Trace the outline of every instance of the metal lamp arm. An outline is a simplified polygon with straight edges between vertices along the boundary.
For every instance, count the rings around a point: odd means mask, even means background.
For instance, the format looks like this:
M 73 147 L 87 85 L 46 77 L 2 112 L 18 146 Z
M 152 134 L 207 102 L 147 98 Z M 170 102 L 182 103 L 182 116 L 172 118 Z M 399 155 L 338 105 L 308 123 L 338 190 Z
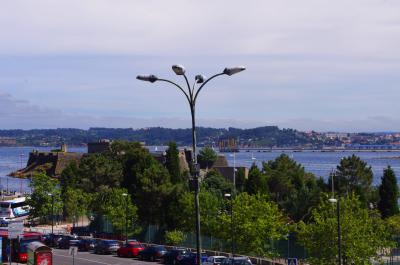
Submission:
M 195 94 L 194 101 L 196 101 L 198 95 L 201 90 L 204 86 L 205 85 L 211 80 L 217 77 L 226 74 L 224 73 L 220 73 L 216 74 L 207 79 L 204 83 L 200 86 Z
M 193 100 L 193 94 L 194 90 L 191 90 L 191 88 L 187 77 L 184 73 L 183 76 L 184 76 L 188 89 L 190 98 Z
M 188 101 L 189 104 L 191 104 L 191 100 L 190 100 L 189 96 L 182 87 L 175 83 L 169 80 L 165 79 L 157 79 L 157 81 L 163 81 L 171 84 L 175 86 L 182 91 L 182 92 L 185 96 Z

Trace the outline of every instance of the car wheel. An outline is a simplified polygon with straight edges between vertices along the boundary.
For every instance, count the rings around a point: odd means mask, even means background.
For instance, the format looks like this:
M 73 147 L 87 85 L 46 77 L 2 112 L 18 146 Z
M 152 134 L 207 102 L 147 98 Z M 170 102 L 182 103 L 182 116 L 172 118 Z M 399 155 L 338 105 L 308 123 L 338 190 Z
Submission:
M 150 259 L 153 263 L 155 261 L 155 257 L 153 256 L 152 255 Z
M 143 260 L 143 255 L 139 255 L 139 259 L 142 260 Z
M 133 255 L 130 251 L 128 254 L 128 258 L 132 258 L 133 256 Z

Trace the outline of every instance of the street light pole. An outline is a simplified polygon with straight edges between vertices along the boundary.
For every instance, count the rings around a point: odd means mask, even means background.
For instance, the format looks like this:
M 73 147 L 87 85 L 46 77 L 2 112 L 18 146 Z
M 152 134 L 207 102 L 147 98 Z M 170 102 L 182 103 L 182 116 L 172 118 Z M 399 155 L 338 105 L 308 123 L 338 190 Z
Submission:
M 124 193 L 121 195 L 125 197 L 125 207 L 126 205 L 125 214 L 125 230 L 126 244 L 128 244 L 128 231 L 127 233 L 128 229 L 128 194 L 126 193 Z
M 339 185 L 338 188 L 338 195 L 336 200 L 334 197 L 334 175 L 332 172 L 331 176 L 332 186 L 332 198 L 329 199 L 329 202 L 334 203 L 336 203 L 336 207 L 337 223 L 337 230 L 338 238 L 337 242 L 338 246 L 338 264 L 341 265 L 342 265 L 342 261 L 341 244 L 341 234 L 340 215 L 340 198 Z
M 233 194 L 225 194 L 224 197 L 230 200 L 230 208 L 231 226 L 231 245 L 232 265 L 234 262 L 234 254 L 235 250 L 234 245 L 234 236 L 235 234 L 233 220 Z
M 49 197 L 50 195 L 52 199 L 52 216 L 51 220 L 52 220 L 51 232 L 52 236 L 54 233 L 54 229 L 53 231 L 54 225 L 54 195 L 52 193 L 48 193 Z
M 199 168 L 197 164 L 196 149 L 197 142 L 196 137 L 195 109 L 197 97 L 204 86 L 206 84 L 211 80 L 217 77 L 222 75 L 226 75 L 230 76 L 245 70 L 245 67 L 238 67 L 226 68 L 220 73 L 214 75 L 207 79 L 202 75 L 195 75 L 195 81 L 192 87 L 190 85 L 187 77 L 185 74 L 185 68 L 180 65 L 173 65 L 172 70 L 178 75 L 182 75 L 186 82 L 187 88 L 185 89 L 179 85 L 172 81 L 165 79 L 160 79 L 154 75 L 146 75 L 148 76 L 141 75 L 137 76 L 137 80 L 146 81 L 153 83 L 159 81 L 166 82 L 173 85 L 179 89 L 184 95 L 187 100 L 190 108 L 192 124 L 192 159 L 191 172 L 195 195 L 196 228 L 196 240 L 197 260 L 197 264 L 201 265 L 201 244 L 200 217 L 199 194 Z M 196 91 L 196 84 L 201 84 Z

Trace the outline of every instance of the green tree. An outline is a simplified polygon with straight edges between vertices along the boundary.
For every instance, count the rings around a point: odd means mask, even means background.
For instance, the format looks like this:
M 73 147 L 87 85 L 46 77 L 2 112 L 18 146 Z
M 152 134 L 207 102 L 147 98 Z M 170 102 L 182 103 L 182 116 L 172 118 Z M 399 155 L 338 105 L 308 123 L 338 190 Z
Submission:
M 382 249 L 394 246 L 387 227 L 380 217 L 379 212 L 366 209 L 356 195 L 350 194 L 349 196 L 340 198 L 341 243 L 342 249 L 342 258 L 346 260 L 346 264 L 372 264 L 370 259 L 379 259 L 378 254 Z M 311 219 L 309 223 L 300 222 L 298 226 L 298 235 L 299 241 L 306 249 L 309 255 L 309 260 L 310 264 L 323 265 L 331 265 L 336 264 L 338 251 L 337 244 L 337 227 L 336 206 L 328 201 L 328 196 L 324 196 L 317 208 L 313 210 Z
M 244 192 L 246 189 L 246 181 L 245 170 L 244 168 L 240 168 L 237 170 L 236 177 L 236 190 L 239 192 Z
M 391 216 L 386 219 L 385 220 L 389 228 L 390 234 L 396 237 L 400 236 L 400 215 L 394 215 L 392 216 Z
M 185 235 L 182 231 L 176 230 L 172 230 L 174 231 L 166 231 L 164 236 L 165 238 L 165 243 L 169 245 L 176 246 L 181 244 L 185 239 Z
M 202 187 L 206 190 L 222 198 L 225 193 L 230 193 L 232 190 L 233 186 L 230 182 L 226 180 L 224 176 L 222 176 L 219 172 L 215 170 L 210 170 L 212 171 L 209 171 L 204 180 L 202 183 Z
M 261 172 L 255 163 L 254 162 L 249 171 L 248 181 L 247 179 L 246 183 L 246 192 L 251 195 L 254 195 L 259 193 L 262 194 L 267 194 L 268 192 L 267 180 L 265 175 Z
M 135 195 L 135 201 L 138 206 L 138 212 L 140 219 L 147 224 L 166 224 L 167 211 L 169 202 L 168 199 L 170 196 L 173 187 L 170 181 L 170 177 L 167 170 L 159 164 L 152 164 L 141 174 L 137 181 L 137 189 Z
M 361 201 L 366 205 L 370 201 L 372 194 L 372 187 L 373 173 L 371 167 L 367 165 L 368 164 L 357 156 L 353 155 L 348 157 L 341 159 L 340 163 L 337 167 L 335 178 L 335 188 L 343 195 L 347 194 L 356 193 Z
M 68 188 L 64 194 L 63 193 L 64 201 L 64 208 L 68 216 L 72 218 L 74 222 L 76 222 L 78 218 L 83 216 L 87 214 L 91 203 L 91 195 L 79 189 Z
M 107 154 L 92 154 L 83 157 L 79 165 L 79 174 L 80 178 L 78 186 L 80 188 L 87 192 L 96 192 L 103 189 L 111 188 L 115 188 L 119 187 L 122 180 L 122 165 L 116 158 L 111 156 Z
M 205 147 L 201 149 L 198 155 L 198 162 L 201 166 L 203 168 L 211 168 L 214 163 L 217 159 L 217 154 L 212 148 L 208 147 Z
M 378 208 L 383 218 L 386 218 L 394 215 L 399 214 L 399 208 L 398 201 L 399 191 L 396 177 L 394 172 L 389 165 L 384 171 L 381 184 L 379 187 L 379 195 L 380 199 L 378 203 Z
M 237 252 L 241 254 L 260 256 L 258 257 L 275 256 L 275 254 L 272 242 L 275 240 L 283 239 L 287 232 L 286 219 L 275 203 L 269 202 L 267 196 L 259 194 L 255 195 L 249 195 L 246 193 L 241 193 L 233 198 L 233 220 L 235 240 Z M 218 217 L 218 229 L 217 233 L 218 237 L 230 245 L 232 241 L 231 222 L 230 211 L 225 211 Z
M 91 154 L 83 156 L 78 166 L 75 162 L 70 163 L 63 171 L 61 175 L 61 186 L 63 193 L 69 188 L 78 188 L 88 193 L 92 193 L 109 188 L 116 188 L 120 186 L 122 179 L 122 165 L 117 156 L 114 156 L 109 153 L 103 153 L 99 154 Z
M 168 148 L 166 152 L 166 162 L 165 164 L 168 171 L 171 177 L 171 181 L 173 184 L 183 182 L 183 180 L 180 168 L 179 157 L 179 150 L 178 150 L 176 142 L 170 142 Z
M 94 213 L 106 216 L 110 220 L 113 227 L 116 232 L 122 234 L 125 232 L 126 222 L 127 219 L 128 234 L 134 232 L 134 225 L 137 220 L 137 207 L 132 204 L 132 200 L 126 189 L 110 188 L 112 189 L 107 189 L 94 195 L 95 199 L 92 201 L 92 205 L 91 207 Z
M 221 202 L 219 198 L 215 195 L 209 192 L 202 190 L 199 195 L 200 206 L 201 222 L 202 234 L 207 235 L 215 235 L 216 231 L 218 227 L 218 214 L 221 208 Z M 186 191 L 180 199 L 178 211 L 175 213 L 179 220 L 179 227 L 187 232 L 195 232 L 195 223 L 194 194 Z
M 30 214 L 30 219 L 38 218 L 51 217 L 47 220 L 51 220 L 52 206 L 54 215 L 60 214 L 63 206 L 61 198 L 61 193 L 58 180 L 55 179 L 48 176 L 43 173 L 38 173 L 33 176 L 32 181 L 30 185 L 33 191 L 27 202 L 31 207 Z
M 317 179 L 313 174 L 306 172 L 303 166 L 295 161 L 285 154 L 282 154 L 274 160 L 263 163 L 263 170 L 267 179 L 270 196 L 270 198 L 279 204 L 282 209 L 287 213 L 292 220 L 297 221 L 307 218 L 311 211 L 311 208 L 315 206 L 319 203 L 319 197 L 322 190 L 318 184 Z

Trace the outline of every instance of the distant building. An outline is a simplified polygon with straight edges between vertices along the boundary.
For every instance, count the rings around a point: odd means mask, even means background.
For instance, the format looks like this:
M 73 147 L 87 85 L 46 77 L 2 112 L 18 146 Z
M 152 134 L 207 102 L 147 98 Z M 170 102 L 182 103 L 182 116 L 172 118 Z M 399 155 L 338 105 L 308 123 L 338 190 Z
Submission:
M 246 179 L 248 178 L 249 170 L 247 167 L 238 166 L 236 167 L 231 166 L 228 166 L 224 167 L 213 167 L 213 169 L 214 169 L 224 176 L 224 178 L 232 183 L 233 183 L 234 175 L 234 171 L 236 168 L 236 179 L 239 171 L 239 170 L 243 170 L 244 172 L 245 179 Z
M 14 146 L 18 143 L 17 142 L 15 138 L 7 137 L 0 137 L 0 146 Z
M 97 142 L 88 143 L 88 153 L 91 154 L 98 153 L 102 153 L 110 150 L 111 145 L 111 141 L 107 139 L 103 139 Z

